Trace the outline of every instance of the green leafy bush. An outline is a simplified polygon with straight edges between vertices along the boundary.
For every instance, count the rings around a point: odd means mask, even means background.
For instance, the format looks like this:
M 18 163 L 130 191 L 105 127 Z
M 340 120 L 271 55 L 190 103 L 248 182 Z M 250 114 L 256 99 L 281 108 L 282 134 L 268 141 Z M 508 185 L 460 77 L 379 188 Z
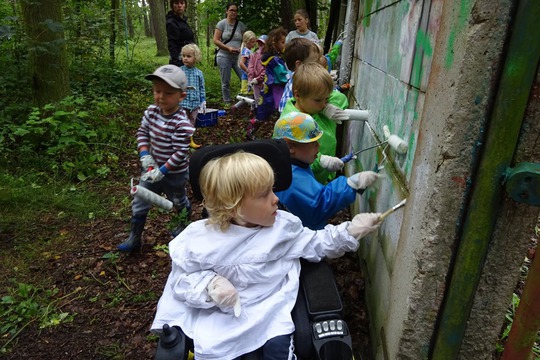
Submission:
M 16 287 L 7 289 L 8 295 L 2 297 L 0 304 L 0 316 L 3 322 L 0 326 L 0 334 L 2 338 L 7 340 L 0 349 L 0 353 L 5 353 L 9 350 L 9 346 L 12 342 L 23 329 L 30 324 L 35 322 L 39 323 L 39 328 L 45 328 L 58 325 L 65 322 L 71 322 L 75 315 L 60 311 L 57 303 L 64 298 L 57 297 L 59 291 L 57 288 L 49 289 L 39 289 L 30 284 L 18 283 Z
M 111 144 L 118 143 L 116 138 L 124 136 L 120 129 L 105 118 L 91 117 L 85 100 L 80 97 L 68 97 L 56 105 L 50 104 L 40 108 L 33 108 L 26 120 L 20 124 L 7 124 L 0 132 L 3 140 L 0 144 L 0 149 L 5 156 L 9 154 L 8 161 L 19 166 L 30 165 L 34 168 L 43 171 L 58 173 L 74 179 L 85 180 L 88 176 L 105 177 L 110 171 L 110 166 L 118 162 L 118 149 Z

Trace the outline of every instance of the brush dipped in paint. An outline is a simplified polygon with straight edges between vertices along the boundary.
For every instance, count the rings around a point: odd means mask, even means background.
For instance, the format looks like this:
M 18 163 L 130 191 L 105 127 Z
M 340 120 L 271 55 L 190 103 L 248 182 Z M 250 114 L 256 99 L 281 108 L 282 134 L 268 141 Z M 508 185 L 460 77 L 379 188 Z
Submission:
M 403 199 L 403 200 L 388 210 L 383 213 L 379 216 L 379 222 L 381 222 L 389 215 L 405 205 L 406 203 L 406 199 Z

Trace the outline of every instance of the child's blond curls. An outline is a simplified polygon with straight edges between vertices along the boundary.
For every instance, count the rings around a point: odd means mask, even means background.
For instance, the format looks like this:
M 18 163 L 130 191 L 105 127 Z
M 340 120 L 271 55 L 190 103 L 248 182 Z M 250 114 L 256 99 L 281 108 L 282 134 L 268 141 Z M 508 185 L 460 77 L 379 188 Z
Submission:
M 195 64 L 199 63 L 202 59 L 202 53 L 199 47 L 195 44 L 191 43 L 186 45 L 185 44 L 182 48 L 181 53 L 183 56 L 185 53 L 192 52 L 195 60 Z
M 254 154 L 241 152 L 242 151 L 211 160 L 203 168 L 200 174 L 199 183 L 204 200 L 204 206 L 209 214 L 208 223 L 218 225 L 222 231 L 227 230 L 233 219 L 241 217 L 241 209 L 243 200 L 247 197 L 251 197 L 272 187 L 274 182 L 274 175 L 273 170 L 266 160 Z

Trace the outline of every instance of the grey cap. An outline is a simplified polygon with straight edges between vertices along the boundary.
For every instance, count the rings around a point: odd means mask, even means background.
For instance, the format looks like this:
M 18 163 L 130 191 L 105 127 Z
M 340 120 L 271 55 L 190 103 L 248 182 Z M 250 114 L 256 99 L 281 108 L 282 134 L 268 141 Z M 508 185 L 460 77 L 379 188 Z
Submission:
M 145 76 L 145 79 L 150 80 L 157 79 L 161 79 L 174 88 L 179 89 L 182 91 L 186 91 L 189 87 L 188 86 L 187 78 L 185 74 L 181 68 L 175 65 L 164 65 L 155 70 L 153 74 L 149 74 Z

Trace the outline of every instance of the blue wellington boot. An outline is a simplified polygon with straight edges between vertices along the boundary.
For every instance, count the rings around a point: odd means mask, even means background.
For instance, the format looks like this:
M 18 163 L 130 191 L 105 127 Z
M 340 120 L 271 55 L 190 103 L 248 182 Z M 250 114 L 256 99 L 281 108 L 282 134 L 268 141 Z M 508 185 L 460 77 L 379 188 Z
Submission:
M 141 236 L 144 229 L 145 222 L 146 220 L 146 216 L 133 216 L 131 220 L 131 229 L 129 237 L 124 242 L 117 246 L 118 250 L 125 252 L 131 252 L 140 250 L 142 246 Z

